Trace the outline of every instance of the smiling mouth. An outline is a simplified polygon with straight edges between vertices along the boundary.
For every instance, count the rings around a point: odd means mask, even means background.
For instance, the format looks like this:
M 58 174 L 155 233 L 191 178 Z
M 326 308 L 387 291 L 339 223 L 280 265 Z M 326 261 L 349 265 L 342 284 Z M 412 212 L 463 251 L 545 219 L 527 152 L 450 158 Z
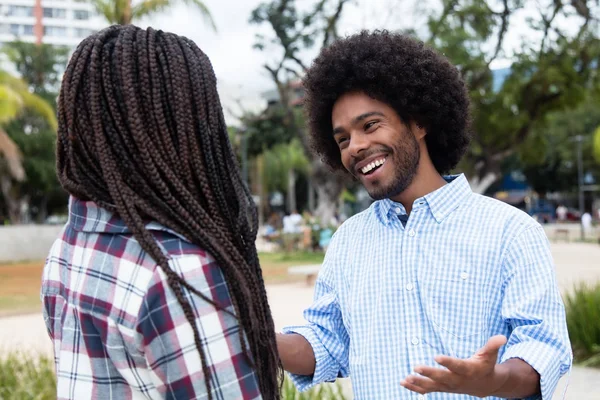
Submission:
M 382 157 L 381 159 L 378 159 L 365 166 L 359 170 L 362 175 L 369 175 L 373 173 L 377 170 L 385 163 L 387 159 L 386 157 Z

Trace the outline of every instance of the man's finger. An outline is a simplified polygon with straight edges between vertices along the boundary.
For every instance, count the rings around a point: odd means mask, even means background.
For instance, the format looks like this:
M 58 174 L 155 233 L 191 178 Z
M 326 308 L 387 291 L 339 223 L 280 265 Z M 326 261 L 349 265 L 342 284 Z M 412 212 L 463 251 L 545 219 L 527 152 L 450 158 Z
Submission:
M 438 383 L 446 386 L 451 388 L 456 386 L 457 382 L 461 377 L 447 369 L 437 368 L 425 366 L 420 366 L 415 368 L 415 372 Z
M 468 360 L 461 359 L 445 356 L 436 356 L 435 361 L 439 364 L 445 367 L 449 370 L 459 375 L 465 376 L 471 373 L 473 368 L 472 363 Z
M 490 338 L 484 347 L 477 351 L 476 355 L 480 357 L 491 354 L 496 355 L 500 348 L 507 343 L 507 338 L 502 335 L 497 335 Z
M 446 392 L 450 389 L 445 385 L 434 381 L 426 377 L 415 375 L 411 375 L 401 382 L 401 385 L 408 389 L 422 394 L 434 392 Z

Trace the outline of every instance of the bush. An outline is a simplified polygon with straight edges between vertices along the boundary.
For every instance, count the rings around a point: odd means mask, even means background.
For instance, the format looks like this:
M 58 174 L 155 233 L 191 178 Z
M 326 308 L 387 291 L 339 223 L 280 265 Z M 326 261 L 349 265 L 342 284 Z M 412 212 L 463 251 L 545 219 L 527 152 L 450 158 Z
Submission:
M 333 385 L 328 383 L 319 385 L 306 392 L 302 393 L 298 392 L 298 391 L 290 380 L 286 378 L 282 393 L 282 400 L 344 400 L 346 399 L 343 394 L 341 383 L 337 382 Z
M 575 289 L 573 293 L 565 296 L 566 314 L 569 333 L 574 355 L 575 361 L 585 366 L 593 366 L 600 367 L 600 283 L 594 287 L 590 287 L 585 285 L 581 285 Z
M 56 398 L 56 381 L 54 373 L 54 364 L 53 360 L 47 357 L 42 357 L 28 355 L 19 353 L 14 353 L 5 358 L 0 359 L 0 399 L 5 400 L 51 400 Z

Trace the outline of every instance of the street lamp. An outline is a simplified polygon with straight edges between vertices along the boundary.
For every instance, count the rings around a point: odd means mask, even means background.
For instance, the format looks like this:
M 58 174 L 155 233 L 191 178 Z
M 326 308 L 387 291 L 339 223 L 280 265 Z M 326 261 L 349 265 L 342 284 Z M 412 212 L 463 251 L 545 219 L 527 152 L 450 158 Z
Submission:
M 580 217 L 581 237 L 581 241 L 585 240 L 585 235 L 582 216 L 584 215 L 584 192 L 583 171 L 582 148 L 582 142 L 584 138 L 582 135 L 576 135 L 573 140 L 575 140 L 577 144 L 577 155 L 578 177 L 578 187 L 579 205 Z

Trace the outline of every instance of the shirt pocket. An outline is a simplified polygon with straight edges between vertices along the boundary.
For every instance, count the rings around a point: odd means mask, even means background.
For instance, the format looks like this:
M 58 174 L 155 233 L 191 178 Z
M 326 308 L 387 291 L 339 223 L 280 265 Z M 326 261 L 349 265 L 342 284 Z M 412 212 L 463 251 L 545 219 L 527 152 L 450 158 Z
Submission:
M 463 270 L 453 273 L 445 273 L 441 276 L 435 276 L 423 280 L 422 285 L 423 289 L 422 300 L 426 307 L 427 316 L 433 325 L 451 335 L 455 337 L 463 339 L 478 335 L 484 331 L 489 314 L 490 292 L 490 287 L 483 278 L 467 270 Z

